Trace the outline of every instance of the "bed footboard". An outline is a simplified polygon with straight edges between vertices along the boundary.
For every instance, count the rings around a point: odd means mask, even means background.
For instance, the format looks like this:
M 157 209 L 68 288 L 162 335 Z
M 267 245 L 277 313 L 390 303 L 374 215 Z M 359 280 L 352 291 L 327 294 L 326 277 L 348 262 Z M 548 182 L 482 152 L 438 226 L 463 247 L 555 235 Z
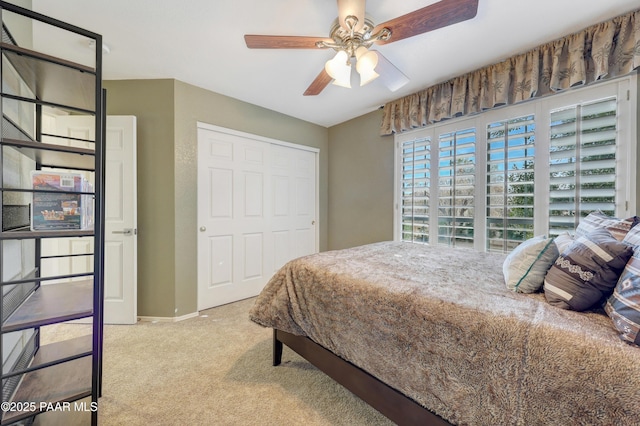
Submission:
M 277 367 L 281 362 L 283 343 L 312 364 L 398 425 L 446 426 L 451 424 L 414 401 L 358 367 L 348 362 L 306 337 L 296 336 L 280 330 L 274 329 L 273 340 L 273 365 Z

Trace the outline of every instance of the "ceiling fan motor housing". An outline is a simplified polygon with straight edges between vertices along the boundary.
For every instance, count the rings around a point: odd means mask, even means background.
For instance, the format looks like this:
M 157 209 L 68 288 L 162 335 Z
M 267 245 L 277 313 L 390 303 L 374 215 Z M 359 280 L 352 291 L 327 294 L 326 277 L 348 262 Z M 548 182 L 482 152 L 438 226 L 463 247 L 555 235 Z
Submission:
M 359 20 L 354 16 L 348 16 L 346 21 L 350 28 L 342 27 L 338 19 L 333 22 L 330 32 L 330 38 L 335 42 L 331 43 L 324 41 L 318 41 L 317 48 L 331 48 L 337 51 L 344 50 L 349 54 L 349 57 L 355 57 L 356 50 L 361 46 L 369 49 L 375 41 L 382 40 L 387 41 L 391 36 L 391 31 L 387 28 L 383 28 L 378 34 L 371 34 L 375 27 L 372 20 L 367 17 L 362 27 L 359 31 L 353 31 Z

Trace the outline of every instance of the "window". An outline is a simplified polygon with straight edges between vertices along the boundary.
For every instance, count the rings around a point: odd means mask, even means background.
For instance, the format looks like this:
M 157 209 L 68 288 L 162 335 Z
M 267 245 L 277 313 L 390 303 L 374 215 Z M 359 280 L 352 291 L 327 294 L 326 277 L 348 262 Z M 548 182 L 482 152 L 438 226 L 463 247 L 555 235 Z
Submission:
M 438 242 L 452 246 L 473 246 L 474 236 L 474 197 L 476 161 L 475 148 L 476 140 L 474 128 L 439 135 L 438 182 Z
M 485 251 L 509 252 L 523 241 L 536 235 L 555 235 L 568 230 L 574 230 L 580 218 L 597 209 L 613 216 L 626 217 L 635 214 L 636 150 L 635 106 L 636 100 L 636 75 L 517 105 L 493 110 L 471 117 L 462 117 L 396 136 L 398 166 L 397 180 L 396 239 L 407 241 L 455 246 L 468 246 Z
M 591 103 L 581 104 L 562 109 L 551 111 L 550 140 L 550 207 L 549 228 L 550 234 L 555 235 L 575 228 L 580 218 L 595 210 L 600 210 L 611 216 L 615 215 L 616 156 L 617 100 L 614 96 Z
M 486 247 L 488 251 L 508 252 L 527 239 L 533 237 L 534 219 L 534 158 L 535 124 L 534 115 L 528 115 L 523 117 L 491 123 L 487 125 L 487 178 L 486 195 L 487 201 L 486 222 L 487 228 Z
M 402 147 L 402 193 L 401 197 L 402 211 L 402 239 L 406 241 L 423 242 L 428 242 L 429 232 L 429 209 L 430 181 L 431 141 L 427 138 L 406 141 Z

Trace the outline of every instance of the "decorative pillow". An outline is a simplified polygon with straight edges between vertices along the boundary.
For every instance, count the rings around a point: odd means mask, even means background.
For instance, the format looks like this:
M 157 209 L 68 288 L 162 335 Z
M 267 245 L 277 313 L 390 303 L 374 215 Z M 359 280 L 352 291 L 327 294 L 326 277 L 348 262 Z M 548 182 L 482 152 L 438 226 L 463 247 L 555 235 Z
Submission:
M 580 237 L 563 252 L 559 256 L 548 272 L 544 280 L 544 289 L 545 297 L 550 304 L 565 309 L 580 311 L 587 310 L 610 295 L 618 280 L 627 262 L 633 253 L 633 247 L 614 238 L 610 232 L 605 229 L 601 228 Z
M 621 219 L 608 216 L 600 211 L 594 211 L 580 221 L 576 229 L 576 237 L 580 237 L 585 235 L 594 230 L 602 228 L 607 229 L 618 241 L 622 241 L 631 228 L 640 222 L 640 218 L 635 216 L 625 219 Z
M 537 291 L 542 287 L 545 275 L 559 254 L 558 250 L 552 239 L 544 236 L 537 236 L 523 242 L 508 255 L 503 265 L 503 272 L 507 288 L 514 291 L 524 293 L 532 293 Z
M 613 293 L 605 305 L 605 310 L 608 315 L 613 321 L 614 326 L 620 334 L 621 338 L 626 341 L 640 346 L 640 246 L 635 249 L 634 255 L 627 264 L 617 284 Z
M 554 244 L 556 245 L 558 253 L 561 253 L 565 251 L 575 240 L 574 236 L 573 236 L 567 232 L 563 232 L 565 233 L 560 234 L 554 238 Z
M 635 226 L 626 234 L 623 240 L 625 242 L 629 244 L 635 248 L 633 249 L 637 252 L 640 248 L 640 226 Z

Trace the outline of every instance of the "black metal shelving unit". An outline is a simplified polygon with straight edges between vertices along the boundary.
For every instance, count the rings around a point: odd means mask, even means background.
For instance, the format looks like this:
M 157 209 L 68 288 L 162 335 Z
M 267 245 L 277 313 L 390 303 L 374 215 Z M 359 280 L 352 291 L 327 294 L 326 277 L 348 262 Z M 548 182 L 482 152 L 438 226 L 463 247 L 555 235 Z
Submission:
M 5 2 L 0 0 L 3 33 L 0 45 L 2 82 L 0 108 L 2 118 L 0 136 L 0 182 L 2 225 L 0 232 L 0 298 L 2 377 L 2 409 L 0 425 L 37 423 L 40 416 L 80 416 L 96 426 L 98 421 L 98 399 L 101 393 L 104 275 L 104 110 L 105 94 L 102 88 L 102 39 L 100 35 Z M 16 175 L 25 174 L 24 170 L 11 170 L 15 165 L 9 158 L 22 158 L 36 170 L 87 171 L 93 174 L 93 191 L 77 193 L 92 196 L 94 201 L 94 224 L 92 229 L 31 230 L 27 200 L 37 191 L 26 185 L 15 185 Z M 69 35 L 68 40 L 76 36 L 95 45 L 95 66 L 88 66 L 16 43 L 6 22 L 10 19 L 15 22 L 16 16 L 20 25 L 28 31 L 31 25 L 44 25 Z M 80 255 L 93 257 L 93 271 L 50 276 L 42 275 L 41 258 L 72 257 L 78 254 L 42 255 L 42 244 L 45 239 L 84 238 L 93 239 L 93 252 Z M 95 138 L 88 141 L 94 148 L 78 148 L 66 142 L 75 139 L 64 135 L 42 133 L 42 108 L 95 117 Z M 80 319 L 91 319 L 91 334 L 41 346 L 40 341 L 43 328 L 55 324 Z M 9 277 L 9 270 L 15 270 L 16 259 L 29 266 Z M 9 82 L 18 81 L 23 90 L 17 90 Z M 8 340 L 20 342 L 5 348 Z M 73 419 L 59 424 L 77 424 Z M 21 333 L 10 339 L 5 338 L 12 333 Z

